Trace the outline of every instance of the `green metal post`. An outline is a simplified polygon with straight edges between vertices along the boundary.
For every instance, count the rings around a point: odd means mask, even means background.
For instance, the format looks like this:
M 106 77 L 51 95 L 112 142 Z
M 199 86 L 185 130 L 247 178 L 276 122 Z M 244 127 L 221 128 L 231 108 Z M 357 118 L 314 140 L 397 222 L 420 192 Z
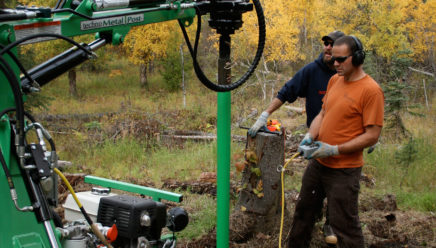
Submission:
M 231 108 L 230 104 L 231 94 L 230 92 L 219 92 L 217 98 L 217 149 L 217 248 L 225 248 L 229 247 L 229 205 L 230 175 L 230 139 L 231 135 L 230 131 L 231 123 Z M 220 35 L 220 55 L 218 63 L 218 82 L 221 84 L 227 84 L 230 79 L 230 68 L 227 63 L 230 62 L 230 35 Z

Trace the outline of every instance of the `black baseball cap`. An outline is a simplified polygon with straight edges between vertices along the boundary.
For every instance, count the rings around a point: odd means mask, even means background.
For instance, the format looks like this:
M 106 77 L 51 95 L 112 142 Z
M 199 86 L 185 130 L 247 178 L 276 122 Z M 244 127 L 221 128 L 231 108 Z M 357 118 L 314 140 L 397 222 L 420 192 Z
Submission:
M 322 41 L 331 40 L 334 42 L 337 39 L 345 35 L 343 32 L 337 30 L 335 31 L 334 31 L 325 36 L 322 37 Z

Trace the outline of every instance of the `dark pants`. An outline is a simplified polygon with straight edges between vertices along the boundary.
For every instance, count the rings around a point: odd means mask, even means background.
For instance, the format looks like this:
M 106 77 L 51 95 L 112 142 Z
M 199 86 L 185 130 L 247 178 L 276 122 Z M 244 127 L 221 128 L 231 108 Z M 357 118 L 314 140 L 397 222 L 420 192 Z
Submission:
M 297 203 L 291 228 L 290 238 L 288 244 L 288 248 L 308 248 L 310 243 L 313 227 L 322 209 L 324 197 L 327 197 L 327 207 L 329 223 L 338 238 L 338 247 L 345 248 L 351 247 L 355 248 L 364 247 L 363 237 L 358 214 L 358 195 L 360 187 L 359 181 L 361 173 L 361 168 L 334 169 L 324 166 L 315 160 L 311 160 L 303 176 L 301 191 Z

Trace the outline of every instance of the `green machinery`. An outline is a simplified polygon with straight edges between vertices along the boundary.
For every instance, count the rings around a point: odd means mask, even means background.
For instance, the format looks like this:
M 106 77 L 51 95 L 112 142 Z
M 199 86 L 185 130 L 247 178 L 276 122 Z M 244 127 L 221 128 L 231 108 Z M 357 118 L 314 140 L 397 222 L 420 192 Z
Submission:
M 245 0 L 82 0 L 59 0 L 54 8 L 19 6 L 15 9 L 0 9 L 0 163 L 0 247 L 31 248 L 54 247 L 72 248 L 103 247 L 175 247 L 175 235 L 161 236 L 161 229 L 167 227 L 174 232 L 179 231 L 187 225 L 188 217 L 182 209 L 172 209 L 167 212 L 166 207 L 160 200 L 181 201 L 182 195 L 89 176 L 84 181 L 99 185 L 152 196 L 152 200 L 142 200 L 126 196 L 110 199 L 100 203 L 97 219 L 99 226 L 91 230 L 94 224 L 78 201 L 87 223 L 73 223 L 66 227 L 59 221 L 53 209 L 58 204 L 57 193 L 57 158 L 55 144 L 50 135 L 36 119 L 24 110 L 23 103 L 26 95 L 38 92 L 46 84 L 58 76 L 94 56 L 93 51 L 106 44 L 119 45 L 132 27 L 171 20 L 178 20 L 193 59 L 194 69 L 200 80 L 207 88 L 218 91 L 218 247 L 228 247 L 228 174 L 230 147 L 230 91 L 244 83 L 255 69 L 262 53 L 265 36 L 265 26 L 263 14 L 259 0 L 255 0 L 251 3 Z M 225 66 L 230 60 L 230 35 L 242 26 L 242 14 L 255 9 L 259 22 L 259 45 L 251 66 L 237 82 L 228 82 L 231 70 Z M 211 82 L 203 73 L 196 59 L 202 15 L 210 15 L 209 24 L 219 35 L 218 83 Z M 18 45 L 50 39 L 62 39 L 73 44 L 72 48 L 29 70 L 25 70 L 16 56 Z M 67 37 L 93 33 L 97 39 L 89 44 L 79 44 Z M 185 27 L 192 24 L 197 15 L 198 28 L 194 44 L 190 43 Z M 112 240 L 115 232 L 108 236 L 109 229 L 114 223 L 117 228 L 117 240 Z M 34 133 L 37 142 L 31 143 L 26 140 L 29 133 Z

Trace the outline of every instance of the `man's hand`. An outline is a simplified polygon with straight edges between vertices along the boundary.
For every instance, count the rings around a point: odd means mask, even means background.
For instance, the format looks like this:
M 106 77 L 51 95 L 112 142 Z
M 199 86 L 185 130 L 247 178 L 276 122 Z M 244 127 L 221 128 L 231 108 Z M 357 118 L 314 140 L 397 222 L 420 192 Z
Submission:
M 261 113 L 261 114 L 253 126 L 248 130 L 248 134 L 252 137 L 255 137 L 260 128 L 261 128 L 267 124 L 267 119 L 269 115 L 269 113 L 265 111 Z
M 317 141 L 316 140 L 315 144 L 319 146 L 319 147 L 315 152 L 314 151 L 310 157 L 309 155 L 309 159 L 321 158 L 328 157 L 336 155 L 339 155 L 338 146 L 336 145 L 331 145 L 323 142 Z
M 300 143 L 299 146 L 305 145 L 309 145 L 312 144 L 313 140 L 313 138 L 310 133 L 306 133 L 303 139 Z

